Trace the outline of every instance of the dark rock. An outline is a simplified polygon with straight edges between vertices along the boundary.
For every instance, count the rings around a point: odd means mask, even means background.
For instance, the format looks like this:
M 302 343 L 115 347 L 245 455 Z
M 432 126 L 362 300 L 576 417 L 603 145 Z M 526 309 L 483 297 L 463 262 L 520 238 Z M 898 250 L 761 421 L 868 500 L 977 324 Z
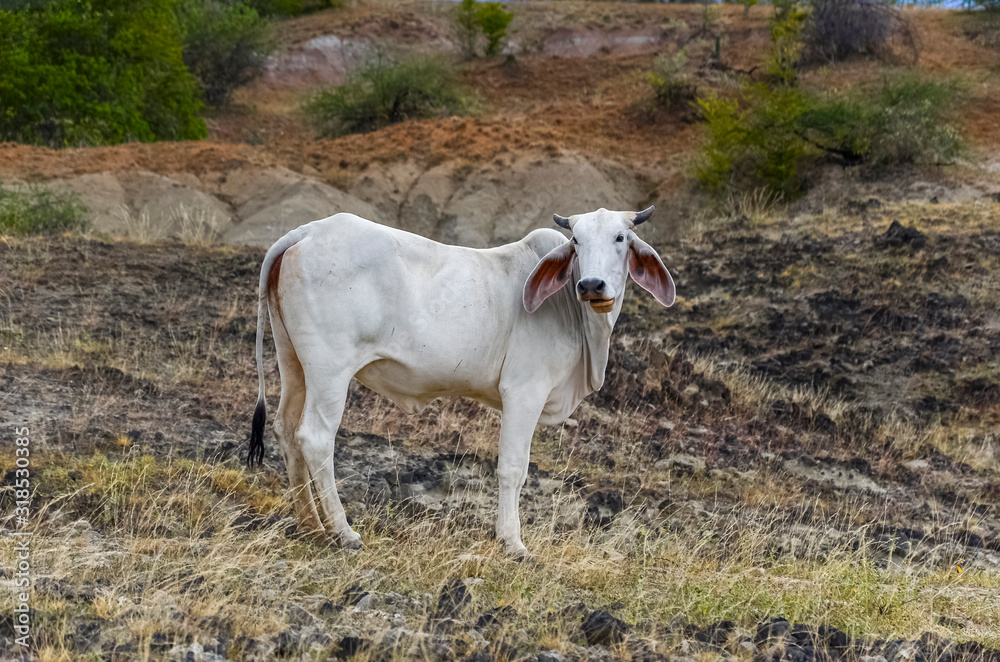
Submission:
M 453 578 L 442 588 L 434 614 L 434 618 L 439 619 L 458 617 L 471 600 L 471 596 L 465 584 L 459 579 Z
M 368 591 L 364 590 L 360 585 L 354 584 L 345 590 L 342 597 L 342 604 L 349 606 L 356 606 L 364 597 L 368 595 Z
M 701 632 L 707 642 L 720 647 L 726 644 L 730 636 L 735 630 L 736 626 L 735 622 L 728 620 L 722 620 L 709 625 Z
M 298 635 L 291 631 L 283 631 L 276 637 L 274 655 L 278 657 L 288 657 L 294 654 L 299 647 L 300 639 Z
M 516 611 L 512 607 L 506 606 L 489 610 L 481 614 L 477 620 L 474 629 L 481 630 L 501 625 L 516 615 Z
M 897 221 L 893 221 L 889 228 L 884 234 L 879 236 L 880 243 L 885 246 L 896 248 L 907 246 L 916 251 L 922 248 L 926 245 L 926 236 L 915 228 L 903 226 Z
M 772 639 L 780 639 L 786 636 L 791 630 L 791 625 L 784 617 L 770 617 L 760 622 L 757 627 L 757 631 L 753 641 L 760 649 Z
M 164 632 L 157 632 L 152 635 L 150 646 L 151 650 L 158 651 L 164 651 L 170 648 L 174 645 L 173 636 Z
M 850 639 L 847 634 L 833 627 L 827 626 L 820 626 L 817 631 L 819 638 L 825 642 L 828 647 L 840 651 L 846 649 L 850 643 Z
M 594 610 L 582 622 L 581 628 L 589 645 L 611 645 L 623 641 L 631 629 L 630 625 L 603 610 Z
M 586 524 L 592 528 L 609 526 L 617 515 L 624 509 L 624 502 L 620 492 L 612 490 L 603 490 L 590 495 L 587 500 L 587 511 L 585 517 Z
M 992 406 L 1000 403 L 1000 385 L 987 378 L 975 378 L 977 379 L 967 380 L 959 384 L 959 392 L 973 404 L 979 406 Z
M 367 640 L 354 636 L 344 636 L 339 643 L 339 655 L 342 657 L 347 657 L 355 655 L 368 648 L 370 644 Z

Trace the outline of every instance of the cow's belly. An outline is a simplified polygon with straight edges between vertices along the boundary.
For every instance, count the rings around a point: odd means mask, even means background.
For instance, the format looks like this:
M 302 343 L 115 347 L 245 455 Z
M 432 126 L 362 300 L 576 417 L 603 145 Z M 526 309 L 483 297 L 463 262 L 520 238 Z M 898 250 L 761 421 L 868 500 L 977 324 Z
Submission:
M 409 413 L 418 412 L 438 397 L 457 396 L 471 398 L 498 409 L 502 406 L 496 379 L 488 379 L 487 371 L 463 370 L 460 362 L 452 371 L 442 370 L 420 370 L 390 359 L 380 359 L 367 365 L 355 375 L 359 382 L 376 392 L 388 398 Z

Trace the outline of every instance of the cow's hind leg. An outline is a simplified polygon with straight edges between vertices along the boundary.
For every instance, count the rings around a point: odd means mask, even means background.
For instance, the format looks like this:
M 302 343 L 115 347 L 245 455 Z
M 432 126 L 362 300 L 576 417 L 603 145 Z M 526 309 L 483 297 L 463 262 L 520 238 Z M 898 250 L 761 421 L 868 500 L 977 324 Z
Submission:
M 274 422 L 274 431 L 283 455 L 289 478 L 289 484 L 297 517 L 301 526 L 305 531 L 323 536 L 326 532 L 316 506 L 307 466 L 296 434 L 302 418 L 306 387 L 302 367 L 282 325 L 271 323 L 277 352 L 281 385 L 281 396 Z
M 313 483 L 327 528 L 344 547 L 361 548 L 360 535 L 351 529 L 338 493 L 334 470 L 334 455 L 335 439 L 343 414 L 352 373 L 343 373 L 319 371 L 315 379 L 307 379 L 309 386 L 306 391 L 301 422 L 296 437 Z

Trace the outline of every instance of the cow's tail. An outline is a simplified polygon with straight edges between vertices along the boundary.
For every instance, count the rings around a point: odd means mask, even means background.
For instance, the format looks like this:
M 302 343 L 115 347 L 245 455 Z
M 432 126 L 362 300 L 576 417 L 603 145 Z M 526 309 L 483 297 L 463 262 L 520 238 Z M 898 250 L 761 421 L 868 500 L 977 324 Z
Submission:
M 264 459 L 265 450 L 263 438 L 267 415 L 265 392 L 265 374 L 263 364 L 263 337 L 269 305 L 269 289 L 277 284 L 283 255 L 285 251 L 304 237 L 303 227 L 290 232 L 277 241 L 268 251 L 262 263 L 259 282 L 258 311 L 256 338 L 256 364 L 258 375 L 258 397 L 253 415 L 247 460 L 248 467 L 252 468 L 256 462 L 259 467 Z

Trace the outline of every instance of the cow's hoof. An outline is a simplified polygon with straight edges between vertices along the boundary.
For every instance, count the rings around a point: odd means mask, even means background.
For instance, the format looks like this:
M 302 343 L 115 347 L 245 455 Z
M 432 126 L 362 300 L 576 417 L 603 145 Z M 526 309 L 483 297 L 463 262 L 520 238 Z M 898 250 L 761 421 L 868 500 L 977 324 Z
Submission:
M 341 534 L 340 539 L 340 547 L 347 550 L 356 551 L 363 548 L 361 537 L 358 533 L 352 530 L 349 530 Z
M 527 549 L 522 543 L 517 545 L 508 545 L 507 550 L 508 554 L 517 562 L 531 562 L 533 558 Z

